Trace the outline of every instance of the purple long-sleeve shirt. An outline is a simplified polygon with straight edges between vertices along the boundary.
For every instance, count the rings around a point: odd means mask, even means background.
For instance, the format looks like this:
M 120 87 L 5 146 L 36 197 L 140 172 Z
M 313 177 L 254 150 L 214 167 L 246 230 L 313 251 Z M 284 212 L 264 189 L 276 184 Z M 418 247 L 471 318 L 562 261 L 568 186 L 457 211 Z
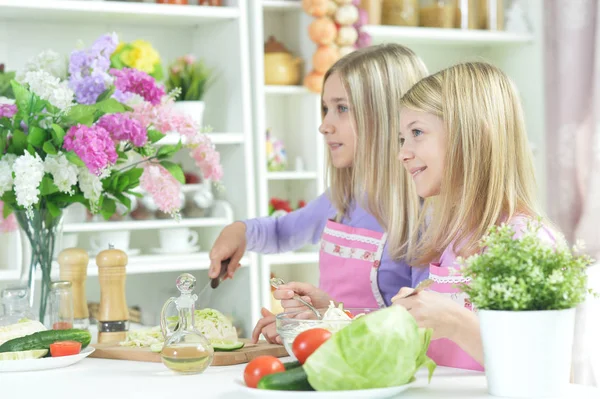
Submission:
M 279 253 L 296 250 L 309 243 L 315 244 L 319 242 L 327 221 L 335 217 L 336 211 L 326 194 L 323 194 L 302 208 L 277 218 L 269 217 L 263 217 L 244 221 L 246 225 L 247 250 L 266 254 L 271 253 Z M 386 242 L 378 274 L 378 282 L 379 288 L 386 305 L 390 305 L 392 297 L 403 287 L 413 287 L 428 275 L 428 269 L 412 268 L 403 261 L 393 260 L 388 253 Z M 382 228 L 375 218 L 362 208 L 358 206 L 354 206 L 347 216 L 342 219 L 341 224 L 353 227 L 358 227 L 379 232 L 384 232 Z

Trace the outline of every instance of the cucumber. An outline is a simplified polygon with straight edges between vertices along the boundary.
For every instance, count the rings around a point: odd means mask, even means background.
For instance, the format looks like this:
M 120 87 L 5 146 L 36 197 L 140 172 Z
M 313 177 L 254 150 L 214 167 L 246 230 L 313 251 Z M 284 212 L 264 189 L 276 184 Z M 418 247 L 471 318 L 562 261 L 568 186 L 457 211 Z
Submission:
M 270 390 L 301 391 L 315 391 L 310 385 L 303 367 L 295 367 L 286 371 L 267 375 L 260 379 L 257 388 L 261 389 Z
M 300 366 L 301 365 L 299 361 L 294 361 L 290 362 L 284 363 L 285 370 L 289 370 Z
M 243 342 L 239 341 L 231 341 L 215 340 L 211 340 L 210 342 L 212 346 L 215 351 L 232 351 L 237 350 L 243 348 L 245 344 Z
M 91 334 L 88 330 L 74 329 L 68 329 L 64 330 L 49 330 L 41 331 L 22 337 L 10 340 L 0 345 L 0 353 L 48 349 L 52 343 L 59 341 L 66 341 L 68 340 L 80 342 L 82 345 L 82 349 L 88 346 L 91 341 Z

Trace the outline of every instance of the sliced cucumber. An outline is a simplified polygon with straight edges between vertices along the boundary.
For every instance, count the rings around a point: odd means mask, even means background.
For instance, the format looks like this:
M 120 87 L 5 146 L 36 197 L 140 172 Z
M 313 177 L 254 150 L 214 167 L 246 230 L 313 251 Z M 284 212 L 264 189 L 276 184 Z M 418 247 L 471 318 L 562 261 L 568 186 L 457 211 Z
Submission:
M 161 352 L 163 347 L 163 343 L 154 343 L 150 345 L 150 350 L 153 352 Z
M 245 344 L 243 342 L 239 341 L 233 341 L 215 340 L 211 340 L 210 342 L 212 346 L 215 351 L 232 351 L 237 350 L 243 348 Z
M 11 360 L 39 359 L 47 355 L 48 351 L 47 349 L 42 349 L 40 350 L 28 350 L 24 351 L 8 352 L 0 353 L 0 361 Z

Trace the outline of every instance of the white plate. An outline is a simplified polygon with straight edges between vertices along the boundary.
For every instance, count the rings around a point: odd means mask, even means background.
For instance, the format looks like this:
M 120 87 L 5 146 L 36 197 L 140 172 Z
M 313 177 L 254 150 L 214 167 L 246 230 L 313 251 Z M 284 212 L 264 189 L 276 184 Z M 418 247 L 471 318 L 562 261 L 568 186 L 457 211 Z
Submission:
M 149 250 L 153 253 L 158 254 L 189 254 L 194 253 L 199 251 L 200 247 L 197 245 L 184 249 L 181 249 L 177 250 L 169 248 L 152 248 Z
M 252 396 L 263 398 L 295 398 L 334 399 L 339 398 L 348 399 L 371 398 L 390 398 L 408 389 L 417 382 L 413 379 L 413 381 L 404 385 L 396 387 L 358 390 L 330 391 L 292 391 L 270 390 L 265 390 L 246 387 L 244 380 L 236 379 L 235 384 L 236 388 Z
M 57 357 L 49 357 L 38 359 L 12 360 L 0 361 L 0 372 L 14 372 L 31 371 L 53 369 L 66 367 L 75 364 L 88 356 L 94 352 L 95 348 L 88 346 L 76 355 Z

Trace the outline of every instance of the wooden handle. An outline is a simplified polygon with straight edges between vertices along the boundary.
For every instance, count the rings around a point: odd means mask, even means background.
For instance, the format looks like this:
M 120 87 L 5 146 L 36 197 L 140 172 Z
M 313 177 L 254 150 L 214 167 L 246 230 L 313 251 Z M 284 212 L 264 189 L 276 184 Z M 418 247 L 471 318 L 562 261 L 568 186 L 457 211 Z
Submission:
M 96 258 L 96 263 L 98 267 L 98 272 L 101 295 L 98 321 L 122 321 L 129 320 L 129 314 L 125 292 L 126 266 L 128 259 L 126 252 L 116 249 L 109 249 L 100 252 Z
M 85 288 L 89 258 L 87 251 L 80 248 L 69 248 L 62 251 L 58 256 L 59 270 L 59 276 L 60 280 L 70 281 L 72 284 L 74 318 L 78 319 L 89 318 L 89 313 L 87 303 L 86 289 Z

